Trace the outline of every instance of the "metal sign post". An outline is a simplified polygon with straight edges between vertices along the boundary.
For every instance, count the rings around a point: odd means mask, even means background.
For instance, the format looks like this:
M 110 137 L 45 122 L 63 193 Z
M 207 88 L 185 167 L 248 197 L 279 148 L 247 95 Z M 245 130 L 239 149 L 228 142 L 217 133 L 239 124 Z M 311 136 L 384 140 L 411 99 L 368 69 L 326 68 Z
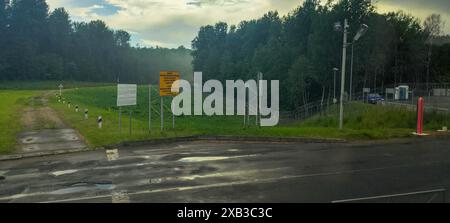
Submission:
M 151 132 L 151 85 L 149 85 L 149 118 L 148 116 L 149 122 L 148 121 L 149 128 L 149 132 Z
M 175 116 L 173 112 L 172 113 L 172 128 L 175 129 Z M 173 101 L 173 98 L 172 99 Z
M 161 71 L 160 74 L 160 87 L 161 107 L 161 131 L 163 131 L 164 127 L 163 128 L 164 122 L 163 124 L 164 119 L 163 110 L 163 97 L 168 96 L 174 96 L 178 95 L 179 91 L 178 86 L 171 86 L 175 83 L 174 82 L 180 79 L 180 75 L 179 72 L 175 71 Z M 172 112 L 172 123 L 174 129 L 175 127 L 175 116 Z M 173 92 L 172 92 L 172 88 L 174 88 L 178 90 Z
M 164 122 L 163 124 L 164 119 L 163 108 L 163 97 L 159 97 L 161 98 L 160 105 L 161 122 L 161 131 L 163 131 L 164 127 Z
M 263 88 L 262 84 L 263 76 L 262 72 L 259 72 L 257 76 L 257 98 L 260 100 L 257 100 L 257 105 L 256 112 L 257 110 L 256 117 L 256 124 L 258 127 L 261 119 L 260 110 L 261 112 L 261 102 L 262 100 Z
M 119 133 L 121 133 L 122 124 L 121 121 L 121 116 L 122 114 L 121 107 L 119 107 L 119 121 L 118 119 L 119 123 Z
M 132 132 L 132 112 L 130 109 L 129 116 L 129 133 L 131 136 Z
M 121 132 L 122 124 L 122 119 L 121 117 L 122 111 L 121 107 L 126 106 L 133 106 L 137 105 L 137 85 L 135 84 L 118 84 L 117 99 L 117 105 L 119 108 L 119 132 Z M 132 111 L 130 111 L 130 120 L 129 131 L 131 136 L 131 127 L 132 129 L 131 123 L 132 115 Z

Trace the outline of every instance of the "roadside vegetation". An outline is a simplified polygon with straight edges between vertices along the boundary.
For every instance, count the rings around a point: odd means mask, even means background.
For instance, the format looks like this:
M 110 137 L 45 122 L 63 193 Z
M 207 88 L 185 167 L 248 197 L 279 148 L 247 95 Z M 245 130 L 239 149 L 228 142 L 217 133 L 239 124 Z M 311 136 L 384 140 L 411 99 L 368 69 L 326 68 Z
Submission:
M 14 151 L 16 143 L 16 134 L 22 130 L 22 126 L 20 120 L 20 110 L 27 105 L 27 99 L 37 94 L 37 92 L 33 91 L 22 91 L 0 90 L 0 150 L 0 154 L 8 153 Z
M 336 108 L 331 108 L 328 115 L 314 117 L 302 122 L 296 121 L 274 127 L 256 127 L 254 116 L 250 120 L 251 126 L 244 128 L 242 116 L 191 116 L 177 117 L 175 122 L 176 128 L 172 130 L 172 117 L 170 111 L 171 98 L 164 98 L 164 131 L 160 132 L 160 99 L 157 87 L 152 87 L 152 131 L 148 132 L 148 86 L 138 86 L 138 106 L 122 109 L 122 128 L 119 132 L 118 121 L 119 111 L 116 105 L 116 86 L 110 86 L 92 88 L 83 88 L 67 90 L 63 94 L 66 104 L 58 103 L 55 91 L 49 104 L 55 108 L 65 122 L 80 131 L 87 141 L 89 145 L 94 147 L 114 144 L 124 141 L 195 135 L 228 135 L 251 136 L 298 137 L 332 138 L 349 139 L 381 139 L 410 136 L 415 128 L 415 112 L 401 109 L 354 103 L 347 105 L 346 110 L 345 128 L 342 132 L 337 129 L 338 123 L 338 112 Z M 450 123 L 445 115 L 431 114 L 425 116 L 425 129 L 434 130 L 442 128 L 443 123 Z M 104 120 L 102 129 L 97 128 L 97 118 L 100 114 Z M 129 114 L 132 110 L 132 135 L 129 134 Z M 86 107 L 89 111 L 89 119 L 84 121 L 83 112 Z M 74 109 L 75 104 L 79 106 L 80 111 L 76 113 Z M 69 101 L 72 105 L 70 110 L 67 105 Z

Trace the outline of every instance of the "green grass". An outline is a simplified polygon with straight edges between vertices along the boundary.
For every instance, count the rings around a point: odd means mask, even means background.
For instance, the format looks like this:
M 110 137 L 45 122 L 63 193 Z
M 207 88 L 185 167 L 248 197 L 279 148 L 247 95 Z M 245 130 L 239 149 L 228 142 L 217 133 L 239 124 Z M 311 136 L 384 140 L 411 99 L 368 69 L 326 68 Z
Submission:
M 88 87 L 107 86 L 113 85 L 115 84 L 103 83 L 90 82 L 68 81 L 3 81 L 1 82 L 0 83 L 0 90 L 50 90 L 59 89 L 59 84 L 63 84 L 64 89 L 68 89 L 84 87 Z
M 90 145 L 94 147 L 118 143 L 123 141 L 138 140 L 167 137 L 196 135 L 200 134 L 207 135 L 231 135 L 254 136 L 299 137 L 307 137 L 353 139 L 382 139 L 409 136 L 415 127 L 415 112 L 364 104 L 349 104 L 346 108 L 345 130 L 338 131 L 337 109 L 333 108 L 328 116 L 316 116 L 304 122 L 296 122 L 285 125 L 281 125 L 274 127 L 257 127 L 243 128 L 243 116 L 217 116 L 213 117 L 203 116 L 194 116 L 176 117 L 176 129 L 172 130 L 172 121 L 170 111 L 170 98 L 165 98 L 164 105 L 165 111 L 164 115 L 166 131 L 161 132 L 159 111 L 160 105 L 160 100 L 156 87 L 152 92 L 152 131 L 148 132 L 148 86 L 138 86 L 138 105 L 131 108 L 133 112 L 132 125 L 132 136 L 128 134 L 130 108 L 124 109 L 122 119 L 123 124 L 121 134 L 118 127 L 118 109 L 116 105 L 116 87 L 109 86 L 105 87 L 83 88 L 69 90 L 64 93 L 65 100 L 70 101 L 72 105 L 79 104 L 80 112 L 76 113 L 65 105 L 58 103 L 56 97 L 50 100 L 51 104 L 61 115 L 66 122 L 76 128 L 83 134 Z M 442 123 L 448 123 L 448 118 L 443 115 L 434 114 L 425 118 L 426 128 L 441 128 Z M 96 119 L 99 114 L 103 116 L 104 128 L 100 130 L 97 127 Z M 85 108 L 89 109 L 90 120 L 83 120 L 82 112 Z
M 415 111 L 409 110 L 402 108 L 386 106 L 357 103 L 350 103 L 345 106 L 345 111 L 344 126 L 348 129 L 359 130 L 376 129 L 380 130 L 393 129 L 402 129 L 415 130 L 417 117 Z M 338 107 L 332 107 L 328 116 L 316 116 L 302 123 L 302 126 L 309 127 L 321 126 L 324 127 L 330 127 L 337 126 L 339 122 L 338 115 Z M 430 131 L 440 129 L 444 126 L 450 126 L 450 118 L 448 114 L 442 114 L 434 112 L 429 112 L 424 115 L 424 129 Z
M 38 93 L 34 91 L 10 91 L 0 90 L 0 154 L 8 153 L 13 152 L 16 144 L 16 134 L 22 130 L 20 120 L 20 109 L 27 105 L 27 99 Z

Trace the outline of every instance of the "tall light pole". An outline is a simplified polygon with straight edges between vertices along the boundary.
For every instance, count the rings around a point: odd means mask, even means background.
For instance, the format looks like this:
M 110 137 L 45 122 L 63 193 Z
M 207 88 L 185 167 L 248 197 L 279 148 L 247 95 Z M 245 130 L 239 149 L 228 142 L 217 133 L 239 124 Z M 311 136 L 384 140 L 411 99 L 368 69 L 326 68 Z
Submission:
M 353 76 L 353 72 L 354 50 L 354 46 L 357 41 L 367 32 L 368 28 L 369 27 L 365 24 L 362 24 L 360 29 L 356 35 L 355 36 L 351 44 L 352 46 L 351 66 L 350 79 L 350 98 L 349 96 L 350 102 L 352 99 L 352 94 Z
M 348 44 L 347 42 L 348 30 L 349 27 L 347 18 L 344 21 L 344 26 L 341 25 L 340 22 L 335 23 L 334 27 L 336 31 L 340 31 L 343 32 L 343 43 L 342 58 L 341 79 L 341 84 L 340 105 L 339 126 L 339 128 L 341 131 L 343 128 L 344 109 L 343 104 L 344 99 L 345 81 L 346 61 L 347 48 Z
M 346 63 L 347 47 L 352 43 L 352 66 L 353 64 L 353 44 L 361 37 L 365 34 L 368 28 L 368 26 L 364 24 L 363 24 L 351 43 L 349 44 L 347 41 L 349 24 L 348 26 L 348 21 L 346 18 L 344 21 L 344 25 L 343 28 L 340 22 L 336 22 L 334 25 L 335 30 L 341 32 L 343 32 L 343 50 L 342 54 L 341 85 L 340 106 L 339 128 L 339 129 L 343 130 L 344 110 L 343 103 L 344 99 L 345 81 Z M 352 86 L 350 88 L 350 95 L 352 90 L 352 89 L 351 90 Z M 351 69 L 351 72 L 353 72 L 353 69 Z M 350 83 L 352 83 L 352 80 L 350 80 Z

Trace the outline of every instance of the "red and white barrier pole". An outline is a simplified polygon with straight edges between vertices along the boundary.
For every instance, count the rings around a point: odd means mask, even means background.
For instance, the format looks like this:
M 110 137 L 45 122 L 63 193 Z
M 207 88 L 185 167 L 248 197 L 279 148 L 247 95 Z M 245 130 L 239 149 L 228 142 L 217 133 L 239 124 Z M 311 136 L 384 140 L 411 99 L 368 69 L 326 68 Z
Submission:
M 424 102 L 423 97 L 419 97 L 417 105 L 417 135 L 423 135 L 423 120 L 424 106 Z

